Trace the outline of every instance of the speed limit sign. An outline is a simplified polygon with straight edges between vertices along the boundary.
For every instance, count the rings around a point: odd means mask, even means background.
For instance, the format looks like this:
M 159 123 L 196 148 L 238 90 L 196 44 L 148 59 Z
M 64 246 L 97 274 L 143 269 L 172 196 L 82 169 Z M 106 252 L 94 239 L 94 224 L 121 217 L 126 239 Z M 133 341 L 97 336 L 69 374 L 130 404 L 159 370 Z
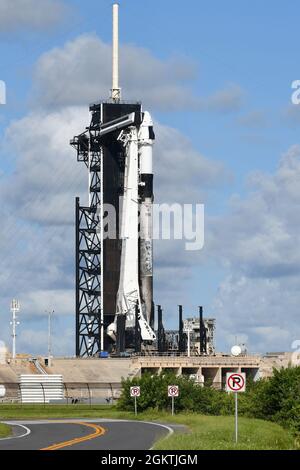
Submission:
M 130 387 L 130 396 L 133 397 L 140 397 L 140 387 L 138 386 L 132 386 L 134 387 Z
M 170 385 L 172 386 L 168 386 L 168 397 L 178 397 L 179 395 L 179 387 L 175 385 Z

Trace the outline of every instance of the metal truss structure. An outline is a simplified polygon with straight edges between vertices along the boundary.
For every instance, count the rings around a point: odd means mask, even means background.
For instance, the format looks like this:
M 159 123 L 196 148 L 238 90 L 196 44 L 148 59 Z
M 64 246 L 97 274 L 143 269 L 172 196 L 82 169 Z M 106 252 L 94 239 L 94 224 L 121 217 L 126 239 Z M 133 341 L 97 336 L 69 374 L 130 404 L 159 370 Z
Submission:
M 95 130 L 91 125 L 86 132 L 74 138 L 70 143 L 77 150 L 77 160 L 84 163 L 88 169 L 89 181 L 88 187 L 89 201 L 88 206 L 80 206 L 80 199 L 76 197 L 76 357 L 90 357 L 98 355 L 104 348 L 103 319 L 103 275 L 102 271 L 103 243 L 103 189 L 103 151 L 97 139 Z

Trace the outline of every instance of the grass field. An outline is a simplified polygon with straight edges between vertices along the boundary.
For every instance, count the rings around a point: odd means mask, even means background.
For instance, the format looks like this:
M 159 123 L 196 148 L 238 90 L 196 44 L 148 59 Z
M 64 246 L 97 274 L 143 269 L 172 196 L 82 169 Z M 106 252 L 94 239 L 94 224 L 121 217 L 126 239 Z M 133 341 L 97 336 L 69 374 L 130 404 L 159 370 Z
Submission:
M 244 418 L 239 418 L 239 442 L 237 446 L 234 442 L 234 416 L 205 416 L 193 414 L 180 414 L 173 417 L 169 414 L 157 412 L 139 414 L 137 419 L 151 421 L 158 421 L 166 423 L 182 424 L 188 427 L 188 433 L 177 433 L 156 443 L 155 449 L 166 450 L 228 450 L 232 449 L 241 450 L 276 450 L 297 449 L 294 439 L 289 432 L 278 425 L 266 421 Z M 133 413 L 127 412 L 121 412 L 112 407 L 104 405 L 93 406 L 77 405 L 62 406 L 58 405 L 22 405 L 0 405 L 0 420 L 9 419 L 74 418 L 105 418 L 136 419 Z M 4 428 L 3 432 L 10 431 Z
M 215 416 L 179 415 L 176 419 L 177 423 L 187 424 L 191 430 L 191 434 L 174 434 L 170 437 L 160 441 L 156 444 L 155 449 L 162 450 L 266 450 L 292 450 L 296 448 L 294 440 L 290 434 L 280 426 L 266 421 L 244 418 L 239 418 L 239 441 L 237 446 L 234 441 L 234 417 Z
M 0 423 L 0 438 L 4 438 L 9 436 L 11 432 L 11 431 L 10 427 L 4 424 Z

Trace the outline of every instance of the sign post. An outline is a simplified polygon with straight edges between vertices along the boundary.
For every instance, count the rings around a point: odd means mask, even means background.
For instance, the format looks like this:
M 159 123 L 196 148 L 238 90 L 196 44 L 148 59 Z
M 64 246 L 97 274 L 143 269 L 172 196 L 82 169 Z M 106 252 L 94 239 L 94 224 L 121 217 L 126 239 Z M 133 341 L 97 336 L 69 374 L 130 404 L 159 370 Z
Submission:
M 235 393 L 235 441 L 237 444 L 238 440 L 238 394 L 237 392 L 233 392 Z
M 235 395 L 235 441 L 237 444 L 238 440 L 238 393 L 240 393 L 245 392 L 246 388 L 246 374 L 244 373 L 233 373 L 231 372 L 226 374 L 226 391 L 232 393 L 232 391 Z
M 172 386 L 168 386 L 168 397 L 171 397 L 172 401 L 172 416 L 174 416 L 175 408 L 175 403 L 174 398 L 179 396 L 179 387 L 175 385 L 170 385 Z
M 140 387 L 138 386 L 132 386 L 134 387 L 130 387 L 130 396 L 134 398 L 134 401 L 135 415 L 137 415 L 137 397 L 140 397 Z

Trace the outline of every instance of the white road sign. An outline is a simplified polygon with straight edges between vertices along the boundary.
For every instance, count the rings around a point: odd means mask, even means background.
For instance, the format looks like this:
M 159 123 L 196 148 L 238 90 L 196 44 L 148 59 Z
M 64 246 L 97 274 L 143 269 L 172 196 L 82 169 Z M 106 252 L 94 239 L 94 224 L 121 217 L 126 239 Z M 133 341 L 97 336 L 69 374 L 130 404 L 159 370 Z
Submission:
M 168 397 L 178 397 L 179 395 L 179 387 L 175 385 L 170 385 L 172 386 L 168 386 Z
M 130 396 L 133 397 L 140 397 L 141 393 L 140 388 L 139 386 L 132 386 L 134 387 L 130 387 Z
M 246 374 L 244 373 L 236 373 L 230 372 L 226 374 L 226 391 L 229 392 L 245 392 L 246 388 Z

